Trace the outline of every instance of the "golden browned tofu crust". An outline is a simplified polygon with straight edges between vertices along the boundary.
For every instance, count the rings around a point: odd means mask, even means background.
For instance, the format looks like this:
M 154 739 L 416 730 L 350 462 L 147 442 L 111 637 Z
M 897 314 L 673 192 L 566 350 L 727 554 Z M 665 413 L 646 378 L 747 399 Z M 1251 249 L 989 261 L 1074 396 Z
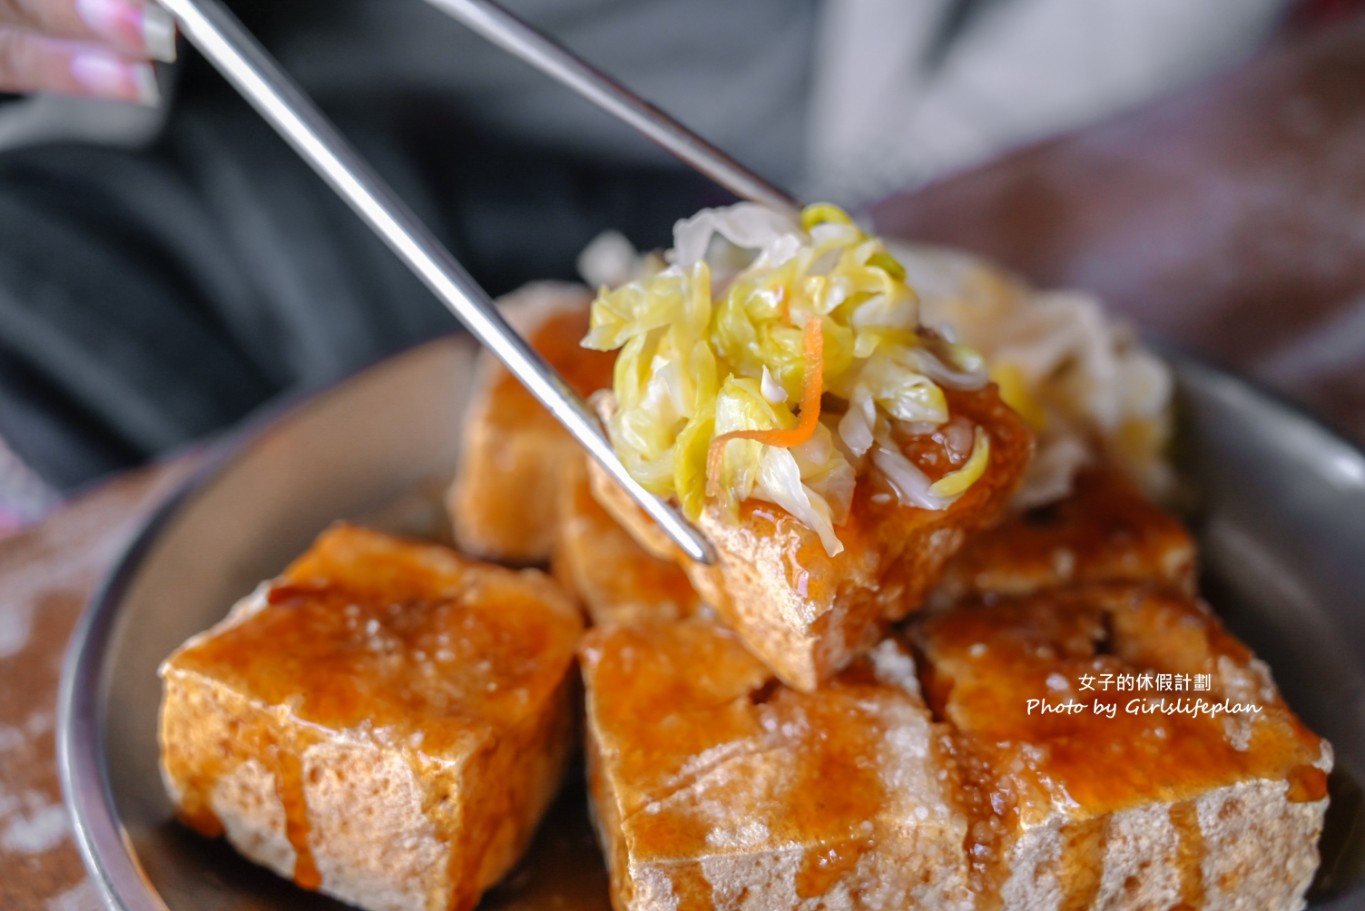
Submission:
M 567 590 L 576 595 L 593 624 L 679 619 L 695 614 L 701 602 L 683 570 L 675 563 L 650 554 L 608 514 L 592 494 L 585 457 L 580 455 L 566 474 L 557 511 L 559 526 L 551 563 L 553 575 Z
M 976 819 L 969 842 L 974 888 L 985 908 L 1299 908 L 1318 860 L 1316 847 L 1325 809 L 1331 748 L 1302 725 L 1281 699 L 1267 669 L 1199 603 L 1178 590 L 1140 586 L 1095 586 L 967 605 L 915 621 L 909 632 L 923 655 L 926 698 L 935 714 L 951 726 L 968 782 L 965 811 Z
M 586 687 L 589 773 L 599 832 L 610 867 L 613 905 L 620 911 L 730 909 L 966 909 L 966 820 L 952 806 L 955 778 L 937 758 L 946 747 L 918 697 L 912 659 L 895 643 L 887 641 L 814 694 L 781 687 L 730 631 L 710 622 L 693 621 L 595 628 L 585 638 L 580 658 Z
M 444 547 L 407 541 L 343 524 L 328 531 L 277 579 L 261 587 L 216 628 L 189 641 L 164 663 L 160 737 L 164 779 L 182 820 L 206 835 L 224 834 L 242 853 L 301 884 L 369 909 L 468 909 L 520 856 L 560 782 L 573 740 L 571 665 L 582 623 L 573 604 L 551 580 L 536 571 L 516 572 L 467 560 Z
M 460 465 L 447 499 L 458 547 L 484 558 L 523 563 L 544 562 L 550 555 L 556 529 L 555 512 L 567 467 L 580 457 L 581 449 L 561 426 L 490 354 L 482 352 L 464 429 Z M 500 308 L 517 329 L 581 396 L 611 385 L 615 353 L 586 350 L 578 344 L 588 331 L 591 294 L 580 287 L 532 285 L 503 300 Z
M 1191 594 L 1195 593 L 1195 544 L 1179 520 L 1152 504 L 1135 484 L 1114 467 L 1091 467 L 1078 476 L 1072 494 L 1053 504 L 1012 516 L 974 538 L 950 561 L 932 599 L 935 606 L 950 604 L 968 596 L 988 594 L 1023 595 L 1037 590 L 1092 583 L 1163 583 Z
M 972 535 L 998 521 L 1022 476 L 1032 452 L 1032 435 L 1021 419 L 1000 399 L 994 385 L 975 392 L 946 391 L 951 413 L 985 429 L 991 441 L 991 460 L 985 474 L 947 509 L 935 511 L 900 505 L 891 489 L 875 473 L 859 479 L 849 520 L 836 528 L 845 550 L 831 557 L 813 531 L 778 506 L 750 499 L 735 514 L 712 502 L 697 521 L 718 552 L 718 562 L 710 567 L 692 562 L 676 551 L 602 472 L 593 471 L 593 490 L 598 499 L 647 549 L 680 561 L 698 592 L 737 632 L 747 647 L 790 687 L 813 691 L 882 637 L 888 624 L 920 608 L 948 561 Z M 906 442 L 906 454 L 933 479 L 959 467 L 938 433 Z
M 1298 909 L 1316 865 L 1332 751 L 1286 708 L 1265 668 L 1199 604 L 1176 590 L 1132 586 L 1099 586 L 968 605 L 912 621 L 906 640 L 885 640 L 814 694 L 783 687 L 724 627 L 702 620 L 597 628 L 585 636 L 580 656 L 586 688 L 589 778 L 599 832 L 610 870 L 616 909 L 937 908 L 1144 911 L 1173 909 Z M 1069 701 L 1104 707 L 1079 713 L 1056 709 Z

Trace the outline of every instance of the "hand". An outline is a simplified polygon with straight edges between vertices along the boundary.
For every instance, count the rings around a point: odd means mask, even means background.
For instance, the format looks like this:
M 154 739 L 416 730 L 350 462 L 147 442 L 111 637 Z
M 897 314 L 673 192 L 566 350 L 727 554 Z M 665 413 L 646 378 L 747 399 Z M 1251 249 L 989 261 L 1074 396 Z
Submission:
M 175 56 L 175 27 L 170 15 L 149 0 L 0 0 L 0 92 L 47 91 L 155 104 L 160 99 L 151 60 L 172 61 Z

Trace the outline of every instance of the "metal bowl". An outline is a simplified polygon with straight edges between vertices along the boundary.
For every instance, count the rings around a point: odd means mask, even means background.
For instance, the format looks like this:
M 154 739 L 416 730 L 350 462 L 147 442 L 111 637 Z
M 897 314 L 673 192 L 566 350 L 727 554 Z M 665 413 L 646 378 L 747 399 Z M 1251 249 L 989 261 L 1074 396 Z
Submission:
M 257 581 L 275 574 L 325 526 L 338 518 L 357 518 L 419 534 L 439 527 L 439 501 L 430 494 L 451 475 L 474 351 L 466 340 L 448 339 L 412 350 L 239 435 L 218 460 L 156 512 L 95 598 L 74 637 L 62 679 L 58 746 L 62 777 L 82 855 L 107 906 L 124 911 L 230 911 L 340 907 L 335 902 L 300 890 L 240 859 L 222 843 L 197 838 L 173 823 L 157 765 L 158 663 L 182 641 L 215 622 Z M 1365 781 L 1365 455 L 1303 415 L 1229 375 L 1176 357 L 1182 402 L 1181 471 L 1199 500 L 1190 518 L 1201 545 L 1204 591 L 1232 628 L 1269 663 L 1290 704 L 1337 750 L 1322 867 L 1312 897 L 1312 908 L 1365 909 L 1365 825 L 1358 782 Z M 582 788 L 569 788 L 520 870 L 484 901 L 488 908 L 607 908 L 605 878 L 585 823 Z

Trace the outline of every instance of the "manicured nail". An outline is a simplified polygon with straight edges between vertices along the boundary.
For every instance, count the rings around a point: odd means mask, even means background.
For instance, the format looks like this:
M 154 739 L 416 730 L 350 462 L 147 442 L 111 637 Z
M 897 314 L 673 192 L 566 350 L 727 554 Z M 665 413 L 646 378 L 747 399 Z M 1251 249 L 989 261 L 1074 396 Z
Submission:
M 136 63 L 131 66 L 131 73 L 135 88 L 135 100 L 142 105 L 149 107 L 157 107 L 161 101 L 161 95 L 154 67 L 148 63 Z
M 144 43 L 149 55 L 153 59 L 168 63 L 176 61 L 176 25 L 170 14 L 160 7 L 150 6 L 144 8 L 142 23 Z
M 174 21 L 166 11 L 157 6 L 131 0 L 76 0 L 76 7 L 81 17 L 94 31 L 110 40 L 118 47 L 142 51 L 150 58 L 172 63 L 176 56 L 175 28 Z
M 108 53 L 97 51 L 80 51 L 71 60 L 71 73 L 78 82 L 93 94 L 104 97 L 134 101 L 151 107 L 160 103 L 160 93 L 153 68 L 149 63 L 127 61 Z

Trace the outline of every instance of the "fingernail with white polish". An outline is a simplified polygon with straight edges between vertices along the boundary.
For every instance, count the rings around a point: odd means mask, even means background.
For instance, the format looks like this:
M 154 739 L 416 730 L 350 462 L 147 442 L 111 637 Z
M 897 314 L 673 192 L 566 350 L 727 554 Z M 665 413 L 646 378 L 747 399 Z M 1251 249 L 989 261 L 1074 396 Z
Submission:
M 154 59 L 170 62 L 175 59 L 176 54 L 174 21 L 167 12 L 159 7 L 134 0 L 75 0 L 78 13 L 94 32 L 106 38 L 121 48 L 140 51 Z
M 152 66 L 146 63 L 125 61 L 113 55 L 95 51 L 82 51 L 72 58 L 70 66 L 73 77 L 91 93 L 99 96 L 134 101 L 151 106 L 159 104 L 160 94 Z
M 131 73 L 136 94 L 135 100 L 140 104 L 150 107 L 157 107 L 161 101 L 161 95 L 154 67 L 147 63 L 132 64 Z
M 164 9 L 154 6 L 147 6 L 142 15 L 142 31 L 144 45 L 150 57 L 156 60 L 169 63 L 175 61 L 177 53 L 176 42 L 176 28 L 174 20 Z

